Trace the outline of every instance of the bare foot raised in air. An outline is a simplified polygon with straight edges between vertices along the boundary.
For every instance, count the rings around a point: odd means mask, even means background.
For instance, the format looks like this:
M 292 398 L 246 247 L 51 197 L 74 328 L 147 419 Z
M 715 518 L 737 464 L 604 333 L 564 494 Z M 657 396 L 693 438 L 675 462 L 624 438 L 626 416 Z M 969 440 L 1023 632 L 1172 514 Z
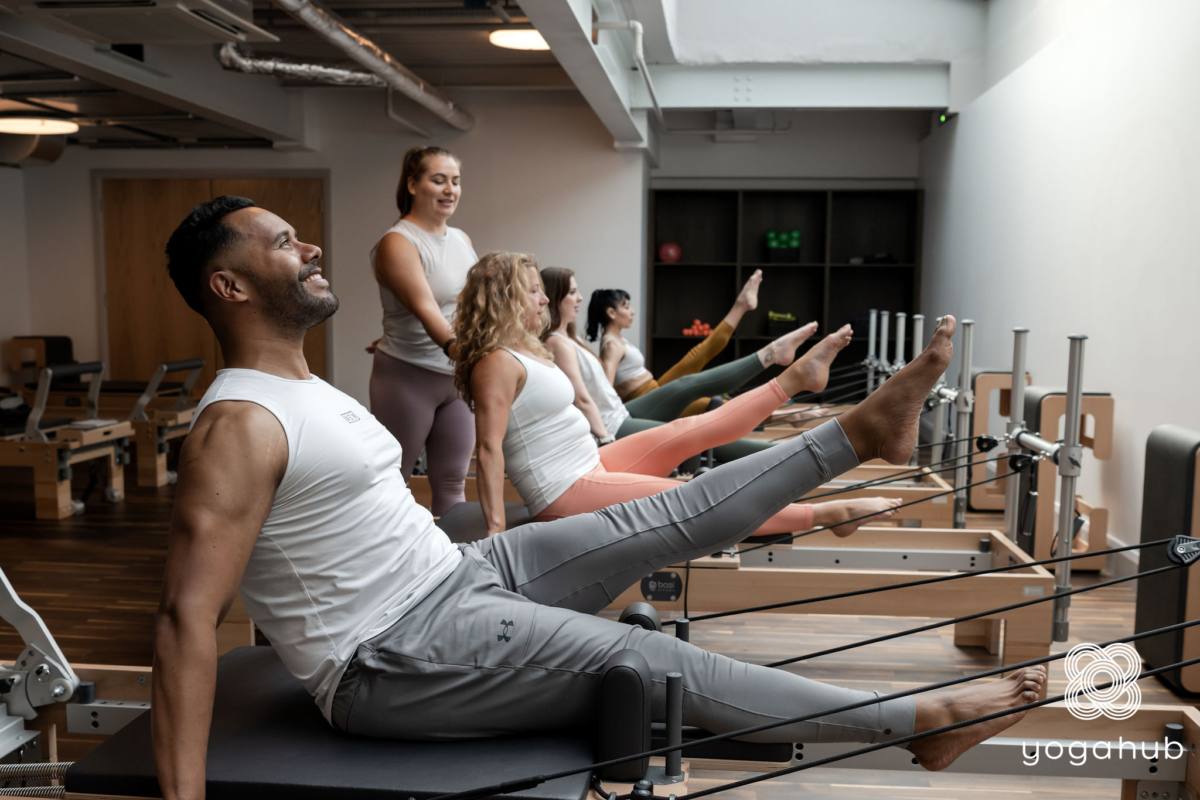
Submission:
M 795 359 L 795 353 L 799 346 L 816 332 L 819 323 L 813 321 L 778 338 L 760 350 L 758 355 L 764 367 L 773 365 L 788 366 L 792 364 Z
M 928 345 L 923 352 L 859 404 L 842 415 L 838 420 L 862 464 L 878 457 L 892 464 L 907 464 L 917 440 L 920 413 L 929 392 L 949 365 L 953 352 L 952 336 L 958 324 L 953 316 L 945 316 L 940 321 Z
M 758 290 L 763 279 L 762 270 L 756 270 L 745 283 L 731 308 L 722 321 L 732 328 L 736 329 L 745 313 L 755 310 L 758 304 Z
M 758 290 L 762 281 L 763 277 L 761 269 L 754 272 L 746 282 L 742 288 L 735 302 L 735 307 L 740 307 L 744 311 L 752 311 L 756 309 L 758 304 Z
M 829 527 L 838 537 L 848 537 L 862 526 L 875 521 L 889 519 L 895 516 L 897 507 L 903 502 L 897 498 L 870 497 L 831 501 L 814 504 L 814 527 Z
M 777 378 L 780 387 L 789 397 L 804 391 L 816 392 L 824 389 L 828 382 L 830 366 L 837 355 L 851 340 L 853 331 L 850 325 L 845 325 L 836 332 L 827 336 L 812 347 Z
M 1013 671 L 1000 680 L 971 684 L 944 691 L 918 696 L 916 712 L 915 732 L 919 733 L 1034 702 L 1038 699 L 1046 679 L 1045 665 L 1040 665 Z M 933 771 L 943 770 L 967 750 L 1009 728 L 1022 718 L 1026 712 L 1021 712 L 911 742 L 906 746 L 923 768 Z

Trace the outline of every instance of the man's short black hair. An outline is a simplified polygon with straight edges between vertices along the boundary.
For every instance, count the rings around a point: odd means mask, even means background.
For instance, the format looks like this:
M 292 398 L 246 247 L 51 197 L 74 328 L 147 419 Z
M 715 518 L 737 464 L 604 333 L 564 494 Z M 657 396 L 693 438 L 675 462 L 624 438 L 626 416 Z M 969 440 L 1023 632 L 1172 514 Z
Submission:
M 252 200 L 240 196 L 223 195 L 195 207 L 172 234 L 166 248 L 169 274 L 181 295 L 192 309 L 204 316 L 203 295 L 205 271 L 210 262 L 238 238 L 238 232 L 223 221 L 227 215 L 242 209 L 257 206 Z

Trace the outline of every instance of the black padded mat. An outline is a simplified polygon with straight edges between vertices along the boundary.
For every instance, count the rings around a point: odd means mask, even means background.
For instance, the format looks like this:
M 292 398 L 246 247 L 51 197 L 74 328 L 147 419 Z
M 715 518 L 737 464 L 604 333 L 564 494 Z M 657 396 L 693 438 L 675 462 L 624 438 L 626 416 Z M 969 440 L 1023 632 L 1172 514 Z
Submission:
M 323 800 L 344 795 L 375 800 L 423 798 L 591 764 L 594 747 L 586 736 L 572 732 L 443 743 L 401 742 L 348 736 L 330 728 L 307 692 L 288 672 L 270 647 L 241 647 L 221 657 L 218 667 L 217 692 L 208 756 L 207 796 L 215 800 Z M 161 797 L 154 769 L 150 735 L 150 715 L 148 711 L 79 761 L 66 773 L 66 792 L 137 797 Z M 530 800 L 581 800 L 588 791 L 590 773 L 583 773 L 505 796 Z
M 443 530 L 453 543 L 470 543 L 486 538 L 486 526 L 481 505 L 476 502 L 464 502 L 455 505 L 434 523 Z M 506 529 L 511 529 L 533 521 L 526 506 L 518 503 L 505 503 Z

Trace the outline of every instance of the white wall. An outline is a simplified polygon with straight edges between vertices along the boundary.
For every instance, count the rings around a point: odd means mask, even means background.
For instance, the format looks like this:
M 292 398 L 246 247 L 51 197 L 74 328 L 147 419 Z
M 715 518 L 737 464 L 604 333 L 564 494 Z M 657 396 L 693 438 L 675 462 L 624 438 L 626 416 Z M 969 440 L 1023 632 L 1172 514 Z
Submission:
M 31 326 L 39 331 L 73 336 L 79 359 L 101 357 L 102 320 L 92 173 L 97 170 L 155 174 L 214 175 L 286 170 L 328 170 L 331 204 L 326 210 L 329 277 L 342 307 L 331 323 L 333 379 L 338 387 L 365 401 L 371 360 L 362 347 L 379 335 L 381 314 L 377 289 L 367 263 L 367 253 L 396 216 L 394 197 L 402 153 L 419 142 L 384 117 L 382 94 L 372 91 L 321 89 L 308 91 L 307 120 L 317 131 L 319 152 L 282 152 L 261 150 L 97 151 L 71 147 L 58 164 L 25 172 Z M 644 204 L 646 172 L 643 155 L 614 151 L 611 138 L 575 92 L 463 92 L 457 99 L 476 116 L 477 126 L 468 134 L 447 134 L 436 139 L 464 159 L 464 196 L 453 222 L 471 236 L 478 251 L 517 250 L 534 252 L 543 264 L 575 268 L 587 293 L 601 284 L 625 286 L 640 303 L 644 285 Z
M 652 171 L 653 178 L 816 179 L 915 179 L 919 171 L 919 145 L 928 128 L 928 117 L 924 112 L 859 110 L 777 112 L 774 125 L 791 128 L 788 133 L 775 135 L 760 134 L 754 143 L 716 143 L 711 136 L 664 134 L 660 139 L 659 166 Z M 673 113 L 670 124 L 674 128 L 712 128 L 711 113 L 691 113 L 685 116 Z
M 1111 533 L 1126 543 L 1139 538 L 1145 441 L 1151 429 L 1167 421 L 1200 428 L 1200 376 L 1193 370 L 1200 333 L 1200 271 L 1195 263 L 1194 232 L 1200 213 L 1200 97 L 1195 84 L 1200 62 L 1195 36 L 1200 27 L 1200 5 L 1192 0 L 1110 0 L 1028 60 L 926 140 L 920 155 L 926 195 L 923 307 L 931 314 L 949 313 L 978 320 L 975 364 L 1002 367 L 1011 364 L 1011 327 L 1024 324 L 1032 328 L 1029 368 L 1037 384 L 1065 385 L 1068 333 L 1088 333 L 1085 388 L 1112 391 L 1116 400 L 1116 442 L 1111 462 L 1086 461 L 1082 485 L 1083 494 L 1112 509 Z
M 985 34 L 987 3 L 979 0 L 773 0 L 688 0 L 670 5 L 666 11 L 676 19 L 667 22 L 675 57 L 682 64 L 763 63 L 838 63 L 855 62 L 888 63 L 949 62 L 980 45 Z
M 3 257 L 0 261 L 0 350 L 0 385 L 8 385 L 12 379 L 9 370 L 9 347 L 12 336 L 33 334 L 30 323 L 24 204 L 24 173 L 20 170 L 0 167 L 0 247 L 3 251 Z

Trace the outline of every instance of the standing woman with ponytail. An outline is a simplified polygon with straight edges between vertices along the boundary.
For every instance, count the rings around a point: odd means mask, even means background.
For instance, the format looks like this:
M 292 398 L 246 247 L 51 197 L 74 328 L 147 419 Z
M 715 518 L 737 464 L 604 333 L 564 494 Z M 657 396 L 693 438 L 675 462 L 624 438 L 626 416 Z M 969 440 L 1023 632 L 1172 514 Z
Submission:
M 384 333 L 376 345 L 369 390 L 371 411 L 402 445 L 402 475 L 407 482 L 422 448 L 427 452 L 427 470 L 432 493 L 432 514 L 439 515 L 464 499 L 465 478 L 475 443 L 475 426 L 472 413 L 454 387 L 454 359 L 457 353 L 452 323 L 458 295 L 465 283 L 467 271 L 478 259 L 470 239 L 462 230 L 446 225 L 457 206 L 461 193 L 459 160 L 441 147 L 411 148 L 405 155 L 396 196 L 400 217 L 370 253 L 371 264 L 380 288 Z

